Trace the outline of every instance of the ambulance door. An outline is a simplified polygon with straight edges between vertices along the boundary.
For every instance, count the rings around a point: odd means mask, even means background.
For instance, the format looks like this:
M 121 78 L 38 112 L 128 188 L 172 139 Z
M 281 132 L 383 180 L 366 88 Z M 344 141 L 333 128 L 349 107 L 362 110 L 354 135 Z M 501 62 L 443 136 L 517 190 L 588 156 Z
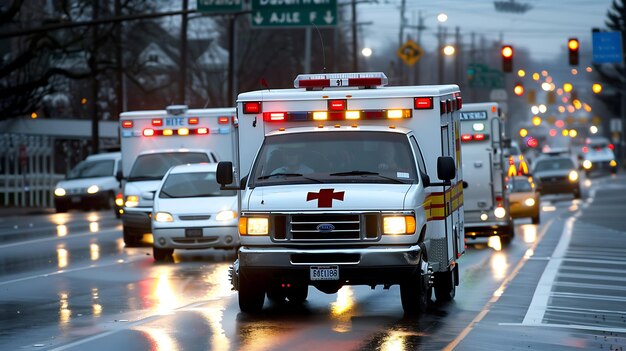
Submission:
M 451 187 L 445 187 L 444 197 L 445 207 L 445 217 L 444 221 L 447 246 L 448 262 L 453 258 L 456 257 L 456 252 L 458 251 L 456 243 L 456 238 L 457 234 L 455 234 L 454 227 L 455 218 L 453 216 L 453 208 L 452 193 L 456 182 L 453 182 Z M 454 146 L 454 139 L 451 134 L 453 132 L 453 128 L 448 124 L 444 124 L 441 128 L 442 156 L 447 156 L 454 157 L 453 153 L 455 149 Z
M 488 141 L 464 141 L 462 147 L 462 167 L 464 171 L 464 179 L 467 183 L 467 188 L 463 189 L 464 199 L 464 209 L 466 212 L 473 211 L 487 211 L 493 207 L 493 195 L 492 188 L 493 184 L 492 171 L 492 150 Z

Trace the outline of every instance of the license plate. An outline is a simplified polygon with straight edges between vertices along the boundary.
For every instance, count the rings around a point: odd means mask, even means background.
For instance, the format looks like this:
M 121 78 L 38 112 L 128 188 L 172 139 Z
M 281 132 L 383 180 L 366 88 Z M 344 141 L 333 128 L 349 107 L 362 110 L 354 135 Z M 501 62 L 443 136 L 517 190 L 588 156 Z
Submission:
M 71 197 L 71 201 L 74 203 L 79 203 L 81 199 L 80 198 L 79 196 L 73 196 L 75 197 Z
M 338 266 L 310 266 L 310 281 L 331 280 L 339 280 L 339 271 Z
M 191 228 L 189 229 L 185 229 L 185 236 L 188 237 L 202 237 L 202 229 L 200 228 Z

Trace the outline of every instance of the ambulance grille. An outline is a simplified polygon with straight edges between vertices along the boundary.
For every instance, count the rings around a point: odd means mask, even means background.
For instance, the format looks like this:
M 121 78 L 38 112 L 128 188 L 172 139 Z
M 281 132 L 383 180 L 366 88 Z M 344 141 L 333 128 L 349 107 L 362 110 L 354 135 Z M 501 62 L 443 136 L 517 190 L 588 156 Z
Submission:
M 361 239 L 361 220 L 360 215 L 356 214 L 304 214 L 300 215 L 292 215 L 290 221 L 290 231 L 292 240 L 356 240 Z

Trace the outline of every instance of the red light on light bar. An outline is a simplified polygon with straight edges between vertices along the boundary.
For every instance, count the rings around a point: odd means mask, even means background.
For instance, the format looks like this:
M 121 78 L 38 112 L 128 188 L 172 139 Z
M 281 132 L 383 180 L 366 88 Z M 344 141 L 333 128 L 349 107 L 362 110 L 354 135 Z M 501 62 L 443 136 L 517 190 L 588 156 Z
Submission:
M 198 124 L 199 122 L 199 118 L 195 117 L 192 117 L 188 118 L 188 124 L 193 125 Z
M 333 111 L 342 111 L 346 110 L 347 105 L 347 101 L 342 99 L 340 100 L 329 100 L 328 103 L 328 110 Z
M 610 143 L 611 144 L 608 144 L 609 149 L 614 150 L 615 147 L 614 144 Z
M 262 115 L 264 115 L 264 121 L 284 121 L 286 118 L 286 113 L 284 112 L 266 112 Z
M 261 112 L 261 102 L 245 102 L 243 103 L 244 113 L 247 114 L 257 114 Z
M 229 122 L 229 117 L 219 117 L 218 119 L 218 123 L 221 124 L 228 124 Z
M 471 134 L 463 134 L 461 137 L 462 141 L 471 141 L 473 137 Z
M 311 79 L 309 80 L 302 80 L 298 81 L 298 88 L 319 88 L 330 87 L 330 79 Z
M 150 137 L 148 136 L 153 136 L 155 134 L 153 129 L 148 128 L 143 130 L 143 136 Z
M 474 136 L 474 140 L 478 141 L 482 141 L 485 140 L 485 135 L 483 134 L 475 134 Z
M 417 109 L 432 109 L 433 107 L 433 101 L 432 97 L 417 97 L 419 98 L 414 98 L 414 108 Z
M 383 80 L 380 78 L 349 78 L 348 81 L 348 85 L 351 86 L 378 86 L 383 85 Z
M 122 120 L 122 127 L 125 128 L 132 128 L 133 126 L 133 121 L 128 120 L 124 120 L 123 122 Z
M 198 128 L 196 132 L 196 133 L 200 135 L 204 135 L 209 134 L 209 129 L 204 127 L 200 128 Z
M 163 124 L 163 120 L 161 119 L 152 119 L 151 124 L 154 126 L 162 126 Z

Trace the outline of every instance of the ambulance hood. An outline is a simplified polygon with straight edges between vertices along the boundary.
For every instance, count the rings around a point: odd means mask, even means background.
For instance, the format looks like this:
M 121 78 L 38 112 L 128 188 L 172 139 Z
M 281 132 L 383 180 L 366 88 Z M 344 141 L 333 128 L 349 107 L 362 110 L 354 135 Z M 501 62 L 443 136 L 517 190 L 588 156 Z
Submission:
M 243 203 L 249 205 L 242 211 L 289 211 L 287 212 L 329 210 L 333 211 L 352 210 L 358 211 L 375 210 L 403 210 L 405 198 L 412 184 L 334 184 L 310 184 L 288 185 L 256 187 L 247 191 Z

